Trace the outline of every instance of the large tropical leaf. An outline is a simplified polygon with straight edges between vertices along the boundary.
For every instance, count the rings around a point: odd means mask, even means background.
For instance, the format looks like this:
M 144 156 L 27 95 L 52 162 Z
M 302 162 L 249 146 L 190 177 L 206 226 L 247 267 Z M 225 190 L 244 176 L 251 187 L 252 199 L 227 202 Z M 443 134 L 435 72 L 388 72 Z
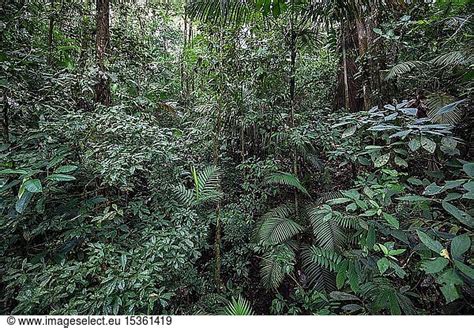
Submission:
M 309 193 L 301 183 L 297 177 L 290 173 L 284 172 L 275 172 L 277 173 L 273 173 L 266 177 L 265 182 L 267 184 L 280 184 L 294 187 L 295 188 L 303 193 L 309 197 Z
M 277 244 L 288 240 L 297 234 L 303 231 L 303 227 L 289 218 L 294 214 L 294 208 L 290 205 L 281 205 L 264 215 L 263 222 L 259 230 L 259 239 L 266 244 Z
M 316 240 L 317 245 L 324 249 L 331 249 L 333 250 L 342 246 L 347 239 L 343 230 L 339 225 L 329 206 L 318 207 L 316 206 L 309 206 L 306 210 L 307 215 L 313 229 L 313 233 Z

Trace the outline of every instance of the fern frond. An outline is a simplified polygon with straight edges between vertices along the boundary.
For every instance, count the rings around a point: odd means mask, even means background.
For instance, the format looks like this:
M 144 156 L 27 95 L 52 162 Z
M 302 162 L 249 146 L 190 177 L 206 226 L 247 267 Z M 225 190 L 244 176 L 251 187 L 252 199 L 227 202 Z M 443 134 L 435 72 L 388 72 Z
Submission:
M 286 241 L 304 230 L 299 224 L 289 218 L 294 212 L 294 207 L 287 205 L 281 205 L 264 215 L 264 220 L 259 231 L 259 237 L 262 242 L 269 244 L 277 244 Z
M 297 189 L 303 193 L 308 196 L 310 196 L 308 192 L 301 183 L 297 177 L 290 173 L 284 172 L 275 172 L 277 173 L 273 173 L 266 177 L 265 182 L 267 184 L 279 184 L 284 185 L 291 186 Z

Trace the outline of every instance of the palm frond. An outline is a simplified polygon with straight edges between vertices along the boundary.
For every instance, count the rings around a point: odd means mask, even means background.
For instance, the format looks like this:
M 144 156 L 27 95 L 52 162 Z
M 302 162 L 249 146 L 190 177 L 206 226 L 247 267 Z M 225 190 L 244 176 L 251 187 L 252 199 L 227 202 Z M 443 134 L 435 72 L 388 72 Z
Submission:
M 291 272 L 294 266 L 295 258 L 295 252 L 288 246 L 284 244 L 277 247 L 268 252 L 262 257 L 261 266 L 261 277 L 263 285 L 267 288 L 277 288 L 281 283 L 284 279 L 287 273 Z
M 194 189 L 188 189 L 184 186 L 180 185 L 173 187 L 173 191 L 178 201 L 185 206 L 190 206 L 199 205 L 208 202 L 216 201 L 223 197 L 219 189 L 220 185 L 219 176 L 219 169 L 215 166 L 208 166 L 198 173 L 193 166 L 191 169 L 194 185 Z
M 330 26 L 337 22 L 346 21 L 351 21 L 358 17 L 362 17 L 377 10 L 381 11 L 384 10 L 393 10 L 404 6 L 403 1 L 393 0 L 317 0 L 313 0 L 308 10 L 311 12 L 315 20 L 323 21 L 326 25 Z
M 344 228 L 345 229 L 353 229 L 359 227 L 359 219 L 358 221 L 357 217 L 351 216 L 342 216 L 336 215 L 338 216 L 333 217 L 334 222 L 340 227 Z
M 310 196 L 308 192 L 304 186 L 301 183 L 297 177 L 290 173 L 284 172 L 277 172 L 271 174 L 265 178 L 265 183 L 268 184 L 279 184 L 284 185 L 291 186 L 295 188 L 303 193 L 308 196 Z
M 423 67 L 427 64 L 421 61 L 408 61 L 401 63 L 397 64 L 391 68 L 385 78 L 386 80 L 390 80 L 404 75 L 410 72 L 415 69 L 418 69 Z
M 450 104 L 454 103 L 455 98 L 447 94 L 443 93 L 434 93 L 427 96 L 426 104 L 428 108 L 427 115 L 433 122 L 443 124 L 450 124 L 455 125 L 462 121 L 462 108 L 454 107 L 452 111 L 446 112 L 443 114 L 437 114 L 441 109 Z
M 194 19 L 213 24 L 240 23 L 249 20 L 255 9 L 253 5 L 253 1 L 247 0 L 192 0 L 188 5 L 188 13 L 191 18 Z
M 330 200 L 338 198 L 340 198 L 343 196 L 341 192 L 339 191 L 329 191 L 331 192 L 326 192 L 319 194 L 317 199 L 314 203 L 314 205 L 318 205 L 318 206 L 323 204 Z
M 259 231 L 259 240 L 267 244 L 277 244 L 288 240 L 297 234 L 303 231 L 303 227 L 289 218 L 294 212 L 294 208 L 289 205 L 281 205 L 264 215 L 264 220 Z
M 322 248 L 332 250 L 342 247 L 346 240 L 346 236 L 343 230 L 335 219 L 335 217 L 330 207 L 328 206 L 319 207 L 315 206 L 310 206 L 306 209 L 306 213 L 313 229 L 313 233 L 317 243 Z
M 195 187 L 197 195 L 198 200 L 203 202 L 208 201 L 216 200 L 221 198 L 222 194 L 219 190 L 220 183 L 219 179 L 220 173 L 219 169 L 215 166 L 209 166 L 201 170 L 197 175 L 197 180 L 195 177 Z
M 248 301 L 241 296 L 239 294 L 239 296 L 236 300 L 233 296 L 232 299 L 224 309 L 224 313 L 228 315 L 253 315 L 254 313 L 249 301 Z
M 336 274 L 328 269 L 320 266 L 316 263 L 312 262 L 307 265 L 304 269 L 304 271 L 307 277 L 307 284 L 315 289 L 319 291 L 329 292 L 336 289 Z
M 342 261 L 342 257 L 337 252 L 333 250 L 323 249 L 313 245 L 302 251 L 302 255 L 303 267 L 307 267 L 315 264 L 319 266 L 327 269 L 334 272 L 338 264 Z
M 469 65 L 473 63 L 474 59 L 474 55 L 465 53 L 466 52 L 460 51 L 451 51 L 453 52 L 446 53 L 441 55 L 434 58 L 430 61 L 433 64 L 441 67 L 445 67 L 449 66 L 451 67 L 461 65 Z
M 187 207 L 189 207 L 193 204 L 195 200 L 195 196 L 193 190 L 187 189 L 182 185 L 177 185 L 179 186 L 174 186 L 172 190 L 173 190 L 175 196 L 178 202 Z

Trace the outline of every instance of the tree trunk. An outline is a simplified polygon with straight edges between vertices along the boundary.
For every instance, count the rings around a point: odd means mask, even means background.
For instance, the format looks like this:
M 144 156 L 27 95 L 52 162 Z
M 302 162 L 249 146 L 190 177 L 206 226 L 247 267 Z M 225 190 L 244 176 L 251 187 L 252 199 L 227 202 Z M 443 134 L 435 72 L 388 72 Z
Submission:
M 90 11 L 90 0 L 84 0 L 82 4 L 80 9 L 81 13 L 81 46 L 79 58 L 79 69 L 81 74 L 82 74 L 86 65 L 88 49 L 89 49 L 90 31 L 89 23 L 90 23 L 89 19 Z
M 185 96 L 186 102 L 187 100 L 187 83 L 185 80 L 185 54 L 187 46 L 188 31 L 188 27 L 187 6 L 187 1 L 185 0 L 184 5 L 184 16 L 183 21 L 184 19 L 183 38 L 183 47 L 181 55 L 180 71 L 181 79 L 181 90 Z
M 222 100 L 224 80 L 222 80 L 223 72 L 223 57 L 224 35 L 224 27 L 221 23 L 219 34 L 219 45 L 220 43 L 218 82 L 219 94 L 217 100 L 218 104 L 217 105 L 216 121 L 214 137 L 214 155 L 213 153 L 214 161 L 216 168 L 219 164 L 220 136 L 222 128 L 222 109 L 223 105 Z M 217 289 L 220 291 L 224 289 L 224 285 L 221 276 L 221 269 L 222 257 L 221 253 L 222 239 L 222 231 L 220 215 L 221 215 L 221 201 L 219 200 L 216 207 L 216 225 L 214 249 L 215 253 L 215 269 L 214 276 Z
M 96 0 L 96 57 L 98 69 L 97 83 L 96 86 L 96 102 L 100 103 L 106 106 L 110 106 L 111 99 L 110 82 L 108 78 L 105 63 L 110 41 L 109 20 L 109 0 Z
M 361 59 L 362 81 L 362 94 L 364 105 L 364 109 L 367 110 L 371 107 L 371 101 L 370 96 L 372 76 L 377 71 L 373 65 L 373 61 L 369 58 L 367 58 L 368 44 L 369 31 L 368 30 L 368 25 L 370 25 L 370 17 L 366 18 L 358 18 L 356 21 L 356 30 L 358 43 L 359 55 Z
M 54 0 L 50 0 L 49 24 L 48 33 L 48 63 L 51 64 L 53 60 L 53 43 L 54 23 L 54 14 L 55 16 L 54 7 Z
M 355 78 L 357 71 L 357 69 L 354 57 L 354 50 L 357 50 L 357 45 L 354 41 L 353 36 L 353 29 L 349 23 L 341 24 L 340 42 L 342 55 L 340 62 L 340 69 L 338 74 L 337 91 L 335 95 L 335 107 L 339 109 L 343 107 L 352 112 L 356 111 L 363 105 L 363 101 L 359 96 L 359 91 L 361 88 Z
M 294 8 L 291 8 L 292 12 L 290 18 L 290 77 L 289 81 L 290 103 L 291 108 L 290 117 L 290 126 L 292 129 L 296 126 L 295 123 L 295 112 L 296 80 L 296 67 L 297 45 L 297 36 L 294 25 Z M 294 147 L 293 152 L 293 173 L 295 177 L 298 177 L 298 158 L 297 147 Z M 295 190 L 294 195 L 295 210 L 298 214 L 298 194 Z M 293 5 L 293 1 L 291 4 Z
M 348 68 L 347 59 L 346 46 L 345 35 L 343 32 L 342 44 L 343 68 L 344 88 L 344 105 L 347 110 L 351 109 L 350 108 L 349 84 L 348 75 Z
M 4 141 L 8 144 L 10 140 L 9 135 L 9 103 L 8 101 L 7 90 L 4 90 L 3 97 L 3 122 L 2 122 L 4 134 Z

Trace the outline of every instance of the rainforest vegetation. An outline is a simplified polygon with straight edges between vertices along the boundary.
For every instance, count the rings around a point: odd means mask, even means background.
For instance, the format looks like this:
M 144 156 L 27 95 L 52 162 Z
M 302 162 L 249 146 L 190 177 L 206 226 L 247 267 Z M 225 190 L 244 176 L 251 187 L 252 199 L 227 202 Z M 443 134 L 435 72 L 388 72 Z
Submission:
M 174 0 L 0 0 L 0 123 L 0 314 L 274 314 L 353 314 L 472 314 L 474 305 L 474 218 L 473 0 Z

